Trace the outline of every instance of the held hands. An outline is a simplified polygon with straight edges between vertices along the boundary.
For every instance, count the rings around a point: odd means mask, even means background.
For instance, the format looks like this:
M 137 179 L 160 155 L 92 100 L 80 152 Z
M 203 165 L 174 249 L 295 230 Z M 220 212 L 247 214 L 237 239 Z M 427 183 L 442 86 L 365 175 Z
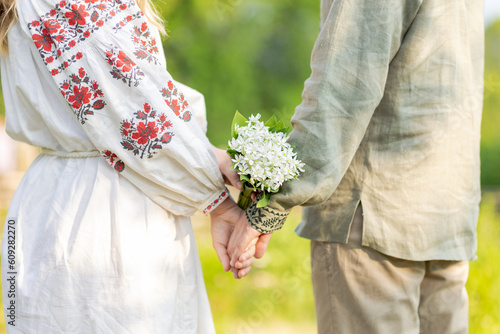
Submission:
M 229 197 L 211 212 L 211 229 L 213 245 L 219 259 L 222 264 L 225 271 L 231 270 L 233 273 L 233 277 L 238 279 L 244 277 L 250 272 L 254 257 L 259 259 L 264 255 L 272 234 L 263 234 L 250 226 L 243 211 L 237 205 L 233 200 Z
M 228 244 L 228 254 L 231 254 L 230 265 L 240 269 L 248 260 L 247 254 L 245 251 L 250 244 L 255 244 L 255 248 L 254 257 L 258 259 L 264 255 L 270 240 L 272 234 L 264 234 L 258 231 L 251 226 L 246 218 L 245 214 L 242 214 L 236 223 Z
M 230 240 L 231 235 L 234 229 L 234 222 L 239 220 L 241 216 L 245 216 L 243 212 L 230 197 L 222 202 L 216 209 L 211 212 L 211 230 L 213 246 L 221 263 L 222 263 L 224 271 L 232 270 L 234 278 L 240 278 L 246 276 L 251 269 L 251 265 L 253 261 L 253 257 L 256 249 L 255 245 L 257 240 L 250 242 L 247 247 L 243 250 L 241 256 L 247 259 L 241 266 L 240 264 L 238 268 L 230 265 L 230 254 L 228 253 L 227 246 Z
M 250 226 L 243 211 L 238 206 L 230 196 L 220 204 L 216 209 L 211 212 L 211 229 L 213 246 L 225 271 L 231 270 L 233 273 L 233 277 L 238 279 L 247 275 L 250 271 L 253 258 L 260 258 L 264 255 L 272 234 L 263 234 Z M 231 169 L 232 161 L 225 151 L 213 147 L 217 158 L 220 170 L 226 184 L 231 185 L 241 191 L 241 184 L 238 173 Z

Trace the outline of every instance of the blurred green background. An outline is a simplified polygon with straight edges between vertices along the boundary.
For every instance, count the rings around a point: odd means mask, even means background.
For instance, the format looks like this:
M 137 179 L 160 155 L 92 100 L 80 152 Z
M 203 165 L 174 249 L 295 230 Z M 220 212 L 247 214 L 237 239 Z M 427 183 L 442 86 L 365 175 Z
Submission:
M 216 146 L 225 147 L 233 114 L 236 109 L 245 115 L 259 112 L 266 118 L 273 113 L 287 120 L 300 102 L 303 83 L 310 74 L 309 61 L 312 48 L 319 29 L 319 1 L 303 0 L 287 1 L 275 0 L 170 0 L 166 3 L 159 3 L 161 13 L 166 18 L 169 37 L 164 40 L 164 48 L 170 73 L 178 80 L 202 92 L 206 100 L 208 115 L 208 136 Z M 293 229 L 300 220 L 300 209 L 295 209 L 283 231 L 274 234 L 269 251 L 262 260 L 257 261 L 250 276 L 240 281 L 234 281 L 229 273 L 223 273 L 211 245 L 207 221 L 199 215 L 194 219 L 200 255 L 215 322 L 218 333 L 312 333 L 316 331 L 309 263 L 309 242 L 294 236 Z M 481 158 L 482 162 L 481 179 L 485 190 L 478 229 L 479 247 L 477 261 L 472 262 L 469 282 L 471 333 L 500 333 L 500 300 L 500 270 L 497 264 L 500 260 L 500 190 L 500 133 L 500 20 L 487 27 L 486 40 L 485 98 L 482 127 Z M 0 223 L 5 220 L 6 208 L 0 208 Z M 0 117 L 4 114 L 2 102 Z

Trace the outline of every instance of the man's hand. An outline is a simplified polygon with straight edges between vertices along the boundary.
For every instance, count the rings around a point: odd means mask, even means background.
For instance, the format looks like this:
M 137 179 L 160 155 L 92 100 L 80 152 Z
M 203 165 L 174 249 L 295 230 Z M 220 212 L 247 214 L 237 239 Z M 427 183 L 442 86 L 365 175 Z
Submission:
M 252 243 L 256 242 L 255 247 L 255 252 L 254 256 L 257 258 L 261 258 L 264 254 L 271 238 L 271 234 L 264 234 L 258 231 L 251 226 L 243 213 L 242 214 L 237 221 L 231 236 L 227 250 L 228 254 L 231 258 L 230 262 L 230 266 L 238 268 L 246 266 L 249 260 L 248 256 L 245 252 L 251 245 Z
M 267 248 L 272 235 L 272 233 L 268 234 L 261 234 L 259 238 L 252 241 L 251 246 L 255 243 L 254 250 L 254 254 L 252 255 L 246 252 L 240 255 L 238 259 L 234 265 L 236 269 L 245 268 L 250 265 L 248 261 L 252 262 L 251 256 L 253 256 L 258 259 L 260 259 L 264 254 Z
M 239 176 L 236 171 L 231 169 L 232 165 L 231 159 L 227 152 L 221 149 L 219 149 L 214 146 L 212 146 L 216 156 L 221 174 L 222 174 L 225 184 L 234 186 L 237 189 L 241 191 L 242 189 L 242 184 Z

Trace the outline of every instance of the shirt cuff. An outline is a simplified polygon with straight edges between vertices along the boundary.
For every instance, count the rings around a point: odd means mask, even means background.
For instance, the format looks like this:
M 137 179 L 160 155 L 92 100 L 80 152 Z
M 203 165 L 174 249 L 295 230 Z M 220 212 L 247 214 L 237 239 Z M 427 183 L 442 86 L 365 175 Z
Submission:
M 256 203 L 259 201 L 255 201 L 246 209 L 245 214 L 247 219 L 251 226 L 260 232 L 265 234 L 273 232 L 281 229 L 288 216 L 291 211 L 286 211 L 284 212 L 275 210 L 267 206 L 258 208 Z
M 219 196 L 207 206 L 205 208 L 203 211 L 204 214 L 207 215 L 212 211 L 230 195 L 229 191 L 226 187 Z

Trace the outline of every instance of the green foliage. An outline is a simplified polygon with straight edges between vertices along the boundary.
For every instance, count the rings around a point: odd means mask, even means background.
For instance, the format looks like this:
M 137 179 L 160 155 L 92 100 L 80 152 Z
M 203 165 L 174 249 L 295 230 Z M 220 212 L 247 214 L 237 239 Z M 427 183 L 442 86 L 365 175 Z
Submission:
M 470 272 L 467 287 L 469 295 L 470 323 L 470 333 L 481 334 L 500 333 L 500 299 L 500 268 L 497 263 L 500 263 L 500 192 L 488 192 L 483 195 L 478 226 L 478 245 L 477 260 L 470 263 Z
M 235 139 L 238 137 L 238 134 L 236 130 L 236 126 L 242 127 L 246 126 L 247 118 L 246 118 L 237 111 L 236 110 L 231 126 L 231 137 Z
M 291 132 L 292 130 L 291 124 L 289 124 L 285 125 L 283 121 L 284 120 L 279 119 L 273 114 L 271 118 L 267 121 L 265 122 L 265 126 L 269 127 L 269 132 L 277 133 L 279 132 L 287 134 Z
M 481 132 L 482 137 L 481 142 L 481 180 L 482 184 L 493 185 L 500 185 L 500 93 L 500 19 L 488 27 L 486 31 L 485 38 L 486 47 L 485 52 L 485 72 L 484 101 L 483 116 Z
M 233 114 L 238 109 L 245 116 L 259 113 L 267 120 L 273 113 L 288 123 L 295 106 L 300 103 L 303 83 L 310 73 L 309 59 L 319 26 L 319 2 L 304 0 L 291 2 L 276 0 L 223 0 L 201 1 L 171 0 L 161 8 L 167 20 L 170 38 L 163 42 L 169 70 L 176 79 L 189 85 L 203 93 L 206 100 L 209 125 L 208 136 L 216 146 L 225 146 L 230 136 L 230 127 Z

